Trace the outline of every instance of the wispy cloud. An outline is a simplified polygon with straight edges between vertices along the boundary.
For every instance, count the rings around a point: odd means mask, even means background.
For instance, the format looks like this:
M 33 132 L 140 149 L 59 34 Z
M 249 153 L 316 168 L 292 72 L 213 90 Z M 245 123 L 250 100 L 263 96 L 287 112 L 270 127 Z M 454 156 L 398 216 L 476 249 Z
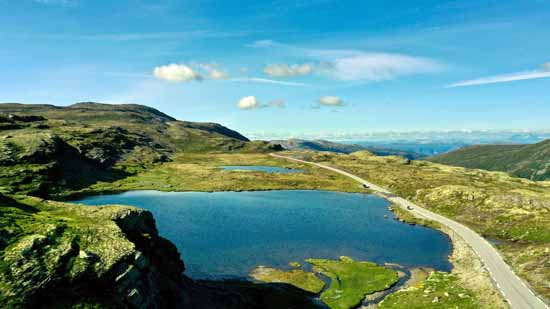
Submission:
M 287 53 L 308 57 L 315 60 L 319 64 L 316 68 L 308 67 L 308 73 L 315 72 L 323 73 L 336 79 L 350 81 L 379 81 L 392 79 L 401 76 L 431 73 L 435 73 L 445 69 L 445 65 L 433 59 L 402 54 L 395 53 L 375 52 L 366 52 L 361 50 L 347 49 L 327 49 L 305 48 L 281 43 L 270 40 L 260 40 L 247 45 L 252 48 L 264 48 L 277 49 Z M 279 66 L 272 68 L 266 66 L 266 74 L 274 72 L 280 75 L 291 76 L 296 76 L 298 71 L 301 67 L 297 66 Z
M 490 84 L 510 82 L 515 81 L 536 79 L 545 78 L 550 78 L 550 70 L 546 70 L 544 71 L 530 71 L 518 72 L 509 74 L 489 76 L 470 80 L 463 81 L 451 84 L 446 86 L 446 88 L 450 88 L 472 86 Z
M 215 80 L 224 80 L 230 78 L 229 74 L 225 71 L 221 69 L 219 65 L 215 63 L 202 63 L 197 65 L 205 71 L 208 77 L 209 78 Z
M 264 73 L 270 76 L 277 77 L 292 77 L 306 75 L 310 74 L 315 70 L 314 65 L 307 63 L 302 64 L 295 64 L 291 65 L 287 64 L 271 64 L 267 65 L 264 69 Z
M 190 31 L 168 32 L 154 32 L 132 33 L 107 33 L 85 34 L 59 34 L 51 33 L 13 34 L 3 34 L 7 37 L 21 39 L 63 40 L 90 41 L 101 41 L 116 42 L 139 41 L 168 40 L 193 39 L 208 39 L 227 38 L 245 36 L 251 34 L 251 32 L 241 31 L 230 32 L 207 30 L 188 30 Z
M 289 82 L 263 78 L 253 77 L 230 78 L 229 74 L 216 68 L 210 64 L 193 64 L 189 65 L 181 64 L 170 64 L 168 65 L 160 66 L 153 68 L 153 74 L 116 72 L 102 72 L 102 74 L 117 77 L 144 79 L 156 79 L 173 82 L 204 81 L 215 80 L 244 83 L 255 83 L 270 84 L 294 87 L 310 87 L 310 84 L 294 82 Z M 198 67 L 205 71 L 201 71 L 194 69 Z M 210 69 L 204 69 L 205 66 Z
M 33 2 L 45 5 L 59 6 L 68 7 L 73 7 L 78 5 L 78 2 L 74 0 L 33 0 Z
M 257 97 L 255 96 L 246 96 L 242 98 L 236 104 L 239 109 L 244 110 L 260 109 L 267 108 L 280 108 L 280 109 L 285 107 L 285 102 L 281 100 L 274 100 L 266 104 L 261 103 Z
M 268 103 L 269 108 L 270 107 L 279 108 L 281 108 L 281 109 L 286 107 L 286 103 L 282 100 L 274 100 Z
M 431 59 L 391 53 L 365 53 L 355 56 L 339 58 L 334 61 L 334 76 L 341 80 L 357 80 L 376 81 L 389 80 L 399 76 L 412 75 L 437 72 L 442 69 L 442 65 Z
M 235 82 L 261 83 L 272 84 L 287 86 L 298 87 L 307 87 L 311 85 L 305 83 L 289 82 L 275 80 L 262 78 L 252 77 L 246 77 L 244 78 L 235 78 L 229 79 L 230 81 Z

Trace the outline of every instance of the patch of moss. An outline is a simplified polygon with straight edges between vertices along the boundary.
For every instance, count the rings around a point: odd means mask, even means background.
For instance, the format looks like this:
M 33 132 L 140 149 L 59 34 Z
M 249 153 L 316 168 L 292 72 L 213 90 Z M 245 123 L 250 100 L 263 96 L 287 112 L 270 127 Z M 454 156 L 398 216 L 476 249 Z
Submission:
M 308 292 L 316 294 L 322 291 L 325 283 L 313 273 L 298 269 L 294 269 L 289 271 L 285 271 L 273 268 L 260 266 L 252 271 L 250 275 L 252 278 L 258 281 L 270 283 L 286 283 L 294 286 Z
M 434 272 L 425 280 L 416 285 L 389 295 L 377 306 L 380 308 L 410 308 L 421 309 L 428 308 L 439 309 L 456 308 L 467 309 L 469 308 L 474 309 L 480 307 L 475 300 L 471 292 L 462 287 L 455 276 L 451 274 L 440 272 Z
M 396 271 L 368 262 L 355 261 L 348 257 L 342 257 L 338 260 L 308 259 L 306 261 L 314 266 L 314 271 L 319 272 L 327 276 L 331 279 L 331 283 L 328 289 L 321 294 L 321 300 L 331 308 L 352 308 L 360 304 L 365 296 L 372 293 L 385 290 L 389 288 L 398 281 L 398 275 Z

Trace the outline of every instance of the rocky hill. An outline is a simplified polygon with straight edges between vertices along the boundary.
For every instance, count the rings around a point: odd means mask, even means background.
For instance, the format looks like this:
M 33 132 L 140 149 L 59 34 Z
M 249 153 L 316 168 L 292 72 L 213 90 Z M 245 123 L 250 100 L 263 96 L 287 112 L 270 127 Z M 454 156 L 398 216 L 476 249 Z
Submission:
M 65 107 L 49 105 L 31 105 L 9 103 L 0 105 L 0 192 L 9 193 L 19 192 L 42 196 L 68 188 L 74 189 L 87 186 L 100 180 L 109 181 L 125 176 L 154 163 L 168 161 L 177 153 L 186 152 L 262 152 L 278 150 L 280 147 L 263 142 L 252 142 L 237 132 L 215 123 L 202 123 L 179 121 L 153 108 L 133 104 L 115 105 L 95 103 L 80 103 Z
M 367 150 L 377 155 L 383 156 L 394 155 L 401 156 L 410 159 L 416 159 L 421 156 L 415 153 L 372 146 L 365 146 L 354 144 L 348 144 L 328 141 L 326 140 L 314 140 L 292 139 L 287 140 L 272 140 L 271 143 L 280 145 L 287 150 L 302 150 L 325 151 L 348 154 L 359 151 Z
M 93 103 L 81 103 L 65 107 L 46 105 L 0 104 L 0 308 L 308 308 L 314 306 L 310 295 L 290 286 L 282 284 L 259 284 L 238 281 L 208 282 L 195 282 L 184 275 L 184 264 L 175 246 L 159 235 L 152 213 L 137 208 L 121 206 L 91 207 L 47 200 L 57 193 L 72 189 L 84 188 L 99 181 L 109 183 L 147 170 L 184 153 L 271 152 L 282 148 L 265 142 L 252 142 L 237 132 L 217 124 L 179 121 L 155 109 L 138 105 L 113 105 Z
M 518 177 L 527 178 L 533 180 L 546 180 L 550 179 L 550 140 L 546 140 L 539 143 L 524 145 L 482 145 L 467 147 L 448 153 L 428 158 L 429 161 L 445 164 L 470 168 L 475 168 L 493 171 L 502 171 Z

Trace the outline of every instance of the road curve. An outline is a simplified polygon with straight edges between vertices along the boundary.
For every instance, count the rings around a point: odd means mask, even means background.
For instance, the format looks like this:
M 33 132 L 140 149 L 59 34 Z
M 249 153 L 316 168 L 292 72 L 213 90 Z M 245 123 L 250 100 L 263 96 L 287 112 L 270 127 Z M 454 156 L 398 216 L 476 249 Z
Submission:
M 490 274 L 496 285 L 504 297 L 513 309 L 526 309 L 530 308 L 537 309 L 550 308 L 540 299 L 533 292 L 512 270 L 504 261 L 502 257 L 496 249 L 485 239 L 469 228 L 462 224 L 430 211 L 393 194 L 389 191 L 348 172 L 332 167 L 321 164 L 275 154 L 270 154 L 275 157 L 290 160 L 323 168 L 343 175 L 351 178 L 362 184 L 367 186 L 376 193 L 384 197 L 396 205 L 413 212 L 421 217 L 438 222 L 448 227 L 465 240 L 477 254 Z

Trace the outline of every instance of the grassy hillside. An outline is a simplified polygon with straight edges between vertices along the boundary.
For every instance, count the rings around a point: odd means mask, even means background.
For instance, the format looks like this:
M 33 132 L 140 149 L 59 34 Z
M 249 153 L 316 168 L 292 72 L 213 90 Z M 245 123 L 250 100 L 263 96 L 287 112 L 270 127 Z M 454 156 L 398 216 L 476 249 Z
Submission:
M 428 158 L 429 161 L 450 165 L 483 169 L 493 171 L 502 171 L 518 177 L 527 178 L 533 180 L 545 180 L 550 179 L 550 139 L 539 143 L 526 145 L 482 145 L 467 147 L 448 153 Z
M 510 176 L 501 172 L 491 172 L 444 165 L 423 161 L 410 161 L 396 156 L 380 157 L 364 151 L 347 155 L 331 153 L 299 152 L 291 152 L 287 154 L 334 166 L 350 172 L 390 190 L 394 193 L 422 206 L 465 224 L 491 240 L 495 240 L 508 263 L 542 295 L 547 299 L 550 298 L 550 270 L 548 266 L 550 262 L 549 248 L 550 242 L 550 182 L 537 182 Z
M 111 105 L 92 103 L 82 103 L 66 107 L 42 105 L 0 104 L 0 307 L 15 308 L 124 308 L 181 307 L 204 308 L 305 308 L 313 306 L 304 292 L 290 286 L 266 285 L 238 282 L 212 282 L 196 283 L 182 276 L 184 265 L 173 244 L 158 235 L 153 217 L 149 212 L 129 207 L 85 207 L 45 199 L 86 188 L 99 183 L 104 185 L 106 190 L 114 190 L 113 182 L 132 179 L 177 160 L 181 164 L 185 164 L 188 156 L 207 156 L 232 153 L 236 157 L 275 151 L 278 147 L 262 142 L 251 142 L 239 133 L 217 124 L 178 121 L 154 109 L 137 105 Z M 179 174 L 186 174 L 185 168 L 175 171 Z M 162 181 L 156 184 L 156 189 L 163 185 Z
M 27 105 L 11 103 L 0 105 L 0 192 L 9 193 L 25 193 L 42 196 L 68 189 L 76 189 L 86 187 L 98 181 L 112 181 L 126 177 L 155 163 L 170 161 L 175 154 L 183 152 L 189 153 L 218 152 L 257 152 L 277 150 L 277 146 L 262 142 L 251 142 L 239 133 L 215 123 L 199 123 L 179 121 L 157 110 L 145 106 L 129 104 L 125 105 L 114 105 L 94 103 L 79 103 L 64 108 L 50 105 Z

